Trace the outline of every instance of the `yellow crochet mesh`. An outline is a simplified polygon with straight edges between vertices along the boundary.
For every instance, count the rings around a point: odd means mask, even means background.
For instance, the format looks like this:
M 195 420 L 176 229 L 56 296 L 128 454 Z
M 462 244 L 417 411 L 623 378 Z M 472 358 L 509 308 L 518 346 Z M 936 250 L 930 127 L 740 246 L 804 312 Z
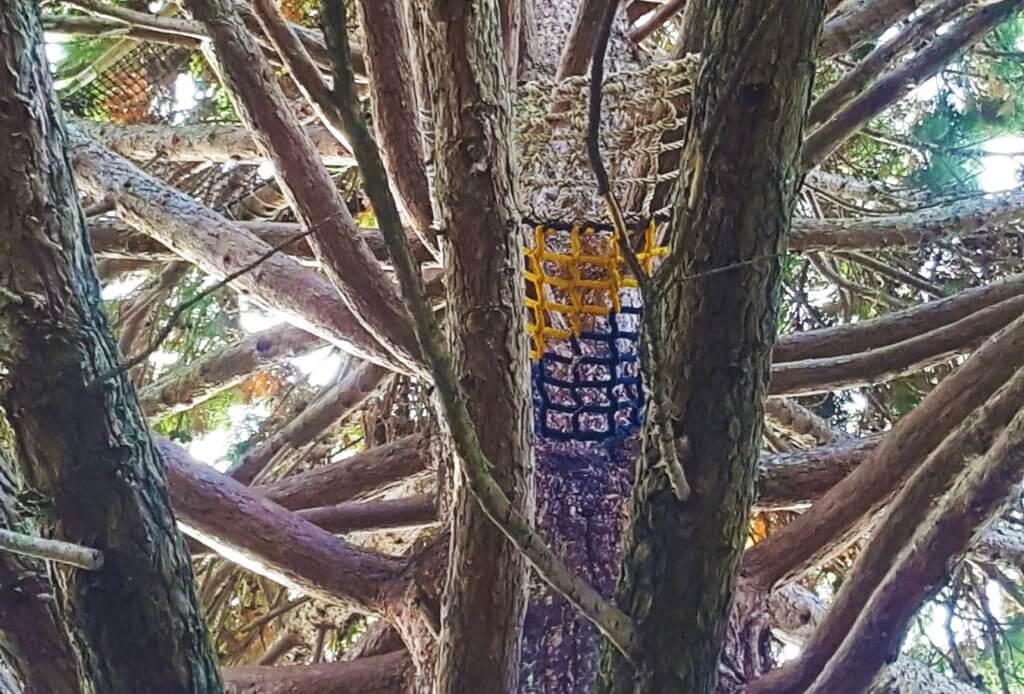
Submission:
M 567 229 L 540 224 L 535 227 L 531 245 L 524 248 L 526 263 L 524 274 L 529 289 L 526 301 L 529 334 L 531 338 L 530 356 L 535 361 L 545 354 L 549 341 L 567 341 L 590 328 L 595 317 L 607 317 L 622 312 L 622 290 L 638 287 L 636 278 L 627 275 L 617 232 L 588 225 L 573 225 Z M 651 272 L 655 258 L 666 255 L 669 249 L 655 245 L 655 224 L 652 220 L 644 230 L 644 243 L 637 256 L 646 273 Z

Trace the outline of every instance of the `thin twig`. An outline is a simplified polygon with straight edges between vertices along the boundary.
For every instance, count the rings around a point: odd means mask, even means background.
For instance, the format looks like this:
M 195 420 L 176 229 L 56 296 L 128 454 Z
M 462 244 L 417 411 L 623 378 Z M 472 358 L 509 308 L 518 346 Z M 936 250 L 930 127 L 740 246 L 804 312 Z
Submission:
M 71 543 L 37 537 L 0 528 L 0 548 L 12 553 L 56 562 L 91 571 L 99 570 L 102 566 L 104 560 L 103 553 L 98 550 Z

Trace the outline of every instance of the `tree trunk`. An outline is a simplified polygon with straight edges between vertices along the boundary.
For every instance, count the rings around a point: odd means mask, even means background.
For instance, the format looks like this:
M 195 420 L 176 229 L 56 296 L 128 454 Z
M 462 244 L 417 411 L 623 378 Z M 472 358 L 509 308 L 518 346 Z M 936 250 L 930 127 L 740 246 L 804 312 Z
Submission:
M 513 189 L 511 86 L 503 55 L 499 3 L 491 1 L 441 7 L 431 3 L 420 3 L 425 26 L 421 51 L 444 59 L 429 70 L 436 154 L 439 163 L 435 185 L 441 209 L 441 227 L 448 231 L 445 253 L 450 344 L 455 367 L 484 452 L 494 465 L 493 475 L 513 504 L 527 517 L 532 517 L 532 418 L 522 284 L 523 262 L 521 232 Z M 452 527 L 452 551 L 443 611 L 444 629 L 440 643 L 437 686 L 439 692 L 514 692 L 518 676 L 520 633 L 526 605 L 526 565 L 519 553 L 486 517 L 462 480 L 456 479 Z
M 778 302 L 781 256 L 800 177 L 798 156 L 813 75 L 813 56 L 823 10 L 822 0 L 780 3 L 768 18 L 761 2 L 742 0 L 709 5 L 711 33 L 705 40 L 706 56 L 687 129 L 683 172 L 689 180 L 681 187 L 669 246 L 678 261 L 659 303 L 646 305 L 664 337 L 665 362 L 656 377 L 669 380 L 675 437 L 689 439 L 685 470 L 693 492 L 688 501 L 679 501 L 648 445 L 639 468 L 617 597 L 643 636 L 645 652 L 637 671 L 615 652 L 607 652 L 604 687 L 609 692 L 704 694 L 715 690 L 718 663 L 749 518 Z
M 66 137 L 48 70 L 35 3 L 15 1 L 0 5 L 0 141 L 6 154 L 0 170 L 0 292 L 0 362 L 5 370 L 3 404 L 16 434 L 18 468 L 28 489 L 39 502 L 38 527 L 42 535 L 100 549 L 105 559 L 100 571 L 85 571 L 53 566 L 55 601 L 69 632 L 80 672 L 80 685 L 85 692 L 219 692 L 221 687 L 214 657 L 193 592 L 191 564 L 170 509 L 162 466 L 152 446 L 134 391 L 124 374 L 108 375 L 121 361 L 103 315 L 82 215 L 65 148 Z

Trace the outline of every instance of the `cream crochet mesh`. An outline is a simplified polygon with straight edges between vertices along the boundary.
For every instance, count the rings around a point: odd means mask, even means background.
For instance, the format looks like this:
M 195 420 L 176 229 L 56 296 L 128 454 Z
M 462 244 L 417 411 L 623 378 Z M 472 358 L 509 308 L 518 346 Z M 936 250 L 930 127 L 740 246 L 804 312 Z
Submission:
M 602 151 L 616 196 L 630 220 L 641 220 L 669 215 L 672 195 L 654 196 L 660 184 L 674 185 L 679 173 L 677 166 L 658 166 L 662 154 L 680 150 L 683 141 L 665 142 L 665 134 L 685 124 L 685 107 L 699 68 L 698 56 L 691 55 L 678 60 L 660 62 L 638 70 L 615 73 L 606 78 L 603 90 L 602 126 L 600 136 Z M 518 150 L 520 208 L 524 217 L 540 222 L 571 222 L 606 219 L 605 203 L 596 192 L 596 184 L 586 153 L 589 76 L 578 76 L 557 83 L 545 78 L 520 85 L 517 94 L 515 120 Z M 656 200 L 668 201 L 655 210 Z

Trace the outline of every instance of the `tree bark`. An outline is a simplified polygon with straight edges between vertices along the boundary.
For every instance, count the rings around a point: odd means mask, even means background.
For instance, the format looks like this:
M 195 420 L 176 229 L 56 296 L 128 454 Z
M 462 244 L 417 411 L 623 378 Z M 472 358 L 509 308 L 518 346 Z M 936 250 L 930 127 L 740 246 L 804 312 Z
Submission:
M 359 531 L 368 531 L 393 528 L 405 528 L 432 524 L 438 522 L 435 494 L 423 494 L 403 498 L 366 502 L 343 502 L 335 505 L 304 509 L 298 512 L 300 516 L 332 533 L 343 534 Z
M 762 457 L 758 471 L 755 507 L 760 511 L 778 510 L 810 504 L 824 494 L 857 468 L 878 444 L 879 438 L 871 438 L 846 440 L 831 446 L 826 446 L 795 453 L 781 453 Z
M 823 496 L 807 511 L 749 550 L 743 559 L 743 574 L 755 584 L 766 590 L 787 576 L 797 574 L 818 561 L 859 520 L 876 512 L 891 499 L 901 482 L 929 455 L 951 430 L 996 392 L 1024 362 L 1024 317 L 1020 317 L 989 340 L 953 373 L 945 378 L 912 410 L 900 419 L 866 461 Z
M 37 519 L 40 535 L 98 549 L 105 555 L 102 570 L 87 572 L 54 565 L 54 597 L 71 638 L 83 692 L 220 692 L 221 686 L 216 663 L 193 592 L 191 563 L 169 507 L 164 473 L 149 439 L 134 392 L 124 373 L 113 372 L 121 361 L 103 315 L 82 215 L 65 148 L 67 140 L 44 54 L 42 31 L 34 3 L 14 1 L 0 5 L 0 143 L 7 155 L 0 167 L 0 309 L 0 362 L 5 370 L 3 404 L 15 433 L 20 476 L 44 507 Z
M 418 103 L 412 74 L 410 37 L 403 3 L 393 0 L 360 0 L 358 4 L 360 20 L 366 40 L 366 63 L 374 128 L 378 145 L 393 189 L 405 212 L 423 243 L 433 245 L 427 234 L 433 221 L 433 215 L 422 144 L 418 124 Z
M 389 372 L 371 363 L 365 363 L 357 366 L 348 374 L 336 383 L 323 389 L 315 401 L 297 416 L 243 457 L 228 471 L 228 475 L 246 485 L 251 484 L 281 451 L 287 448 L 297 449 L 310 443 L 331 426 L 350 414 L 367 400 L 387 378 Z
M 429 438 L 419 435 L 411 435 L 356 454 L 339 462 L 287 477 L 274 483 L 253 487 L 254 491 L 288 509 L 301 509 L 332 505 L 352 500 L 359 500 L 427 471 L 429 460 Z
M 53 600 L 48 568 L 45 562 L 3 551 L 0 555 L 0 619 L 0 655 L 5 666 L 16 678 L 23 694 L 79 694 L 81 690 L 73 652 L 67 635 L 61 625 Z M 0 527 L 13 530 L 21 529 L 25 523 L 17 511 L 16 488 L 12 478 L 10 465 L 0 453 Z
M 936 74 L 946 66 L 949 61 L 979 40 L 994 27 L 1003 21 L 1024 4 L 1024 0 L 1004 0 L 982 6 L 961 20 L 948 31 L 936 37 L 929 46 L 904 63 L 877 79 L 874 84 L 809 135 L 803 146 L 802 161 L 805 168 L 809 170 L 823 161 L 874 117 L 903 97 L 907 92 Z
M 1024 371 L 1019 371 L 1011 380 L 942 442 L 905 483 L 874 530 L 870 541 L 857 558 L 833 601 L 825 618 L 805 645 L 800 657 L 755 683 L 750 689 L 751 694 L 797 694 L 804 692 L 853 627 L 864 605 L 864 596 L 885 581 L 893 559 L 908 547 L 917 528 L 925 526 L 930 510 L 938 506 L 967 466 L 986 453 L 999 432 L 1003 431 L 1024 404 Z
M 263 152 L 274 164 L 276 178 L 290 205 L 309 234 L 310 244 L 345 304 L 360 323 L 387 351 L 410 371 L 423 373 L 419 351 L 409 316 L 399 298 L 397 289 L 359 236 L 353 219 L 312 143 L 298 123 L 274 76 L 231 3 L 224 0 L 187 0 L 186 4 L 195 18 L 207 28 L 221 66 L 220 76 L 233 100 L 237 111 Z
M 283 585 L 332 602 L 379 614 L 385 609 L 387 593 L 402 567 L 402 562 L 351 545 L 205 465 L 192 461 L 188 453 L 168 440 L 156 437 L 154 441 L 166 465 L 172 503 L 186 533 L 247 569 Z
M 321 339 L 299 328 L 292 326 L 275 327 L 250 335 L 227 347 L 204 355 L 188 366 L 176 370 L 139 391 L 139 398 L 144 414 L 151 419 L 158 419 L 193 408 L 237 384 L 262 367 L 266 367 L 282 360 L 311 352 L 324 344 Z
M 834 218 L 801 218 L 794 220 L 790 241 L 791 250 L 804 252 L 819 251 L 864 250 L 894 248 L 915 248 L 953 237 L 961 237 L 985 229 L 999 229 L 1005 225 L 1017 223 L 1024 219 L 1024 195 L 1019 191 L 964 200 L 939 207 L 904 214 L 846 219 Z
M 858 387 L 886 381 L 946 361 L 958 354 L 968 352 L 1024 312 L 1024 296 L 1019 296 L 983 309 L 958 321 L 906 340 L 864 352 L 773 365 L 769 392 L 773 395 L 804 395 Z
M 959 321 L 996 304 L 1024 294 L 1024 274 L 1009 276 L 987 285 L 965 290 L 947 298 L 930 302 L 865 321 L 786 335 L 781 337 L 773 352 L 773 360 L 776 364 L 866 352 L 904 341 Z
M 364 658 L 353 661 L 290 666 L 242 666 L 225 668 L 223 672 L 225 683 L 225 694 L 405 694 L 413 675 L 411 663 L 408 654 L 403 651 L 389 654 Z
M 948 575 L 951 567 L 966 551 L 979 530 L 996 514 L 1018 487 L 1024 475 L 1024 412 L 1018 412 L 984 456 L 974 461 L 949 494 L 938 504 L 871 594 L 855 623 L 813 684 L 806 690 L 807 694 L 857 694 L 865 689 L 883 665 L 897 653 L 911 619 L 923 601 L 935 595 Z
M 268 158 L 254 140 L 250 131 L 243 126 L 224 124 L 213 125 L 197 124 L 182 126 L 159 124 L 133 124 L 99 123 L 83 119 L 72 119 L 75 126 L 93 139 L 120 155 L 141 162 L 150 161 L 157 157 L 167 161 L 186 162 L 235 162 L 240 164 L 259 165 Z M 324 165 L 340 167 L 352 167 L 355 163 L 350 151 L 333 136 L 323 125 L 305 127 L 305 133 L 320 154 Z
M 658 304 L 648 306 L 665 340 L 658 378 L 668 378 L 675 409 L 670 413 L 677 438 L 687 437 L 686 475 L 693 492 L 690 500 L 679 502 L 649 445 L 639 467 L 617 599 L 634 620 L 645 644 L 644 658 L 637 673 L 621 658 L 610 652 L 605 671 L 606 692 L 705 694 L 715 690 L 718 663 L 751 506 L 778 301 L 780 257 L 800 179 L 798 156 L 813 74 L 813 59 L 824 6 L 822 1 L 784 2 L 765 18 L 761 2 L 709 3 L 711 34 L 705 37 L 705 60 L 685 135 L 683 170 L 689 179 L 680 189 L 669 244 L 678 261 Z
M 240 226 L 145 173 L 126 160 L 80 135 L 72 137 L 71 156 L 79 183 L 96 198 L 111 197 L 122 219 L 213 276 L 221 278 L 252 266 L 231 283 L 265 306 L 283 315 L 293 324 L 303 327 L 351 353 L 397 370 L 408 370 L 382 347 L 337 297 L 337 293 L 326 278 L 279 253 L 262 260 L 273 248 Z
M 429 2 L 418 3 L 426 25 L 420 49 L 436 61 L 428 75 L 438 168 L 434 186 L 440 203 L 441 226 L 447 230 L 445 251 L 449 340 L 456 376 L 459 380 L 484 453 L 493 464 L 492 475 L 514 506 L 527 518 L 532 518 L 532 416 L 522 284 L 523 264 L 521 230 L 513 186 L 511 86 L 503 55 L 501 19 L 497 1 L 443 7 Z M 526 565 L 521 555 L 483 513 L 461 476 L 455 480 L 451 554 L 444 601 L 437 675 L 437 692 L 514 692 L 519 671 L 519 640 L 526 604 Z
M 819 50 L 820 57 L 825 58 L 834 57 L 878 36 L 887 28 L 897 25 L 917 9 L 919 4 L 918 0 L 845 0 L 824 25 Z

